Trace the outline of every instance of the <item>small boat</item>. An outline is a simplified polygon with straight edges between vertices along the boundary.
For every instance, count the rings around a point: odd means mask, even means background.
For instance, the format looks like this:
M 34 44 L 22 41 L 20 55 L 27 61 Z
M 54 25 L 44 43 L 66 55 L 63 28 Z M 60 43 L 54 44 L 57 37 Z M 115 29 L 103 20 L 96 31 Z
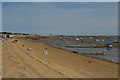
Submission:
M 73 51 L 73 53 L 78 53 L 78 51 Z

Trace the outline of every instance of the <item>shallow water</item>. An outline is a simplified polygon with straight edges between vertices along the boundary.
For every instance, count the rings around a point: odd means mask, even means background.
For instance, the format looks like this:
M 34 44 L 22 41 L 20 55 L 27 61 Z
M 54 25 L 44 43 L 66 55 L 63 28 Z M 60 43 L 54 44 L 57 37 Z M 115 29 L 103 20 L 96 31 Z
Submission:
M 118 64 L 118 48 L 116 47 L 109 49 L 104 47 L 102 48 L 70 48 L 65 46 L 75 46 L 86 47 L 103 46 L 105 45 L 109 42 L 114 43 L 114 40 L 116 40 L 116 37 L 115 39 L 110 37 L 110 39 L 106 39 L 106 37 L 104 37 L 105 39 L 104 43 L 101 38 L 98 39 L 102 41 L 96 42 L 95 39 L 90 39 L 89 37 L 85 38 L 84 37 L 84 42 L 82 42 L 79 40 L 75 40 L 75 37 L 66 37 L 62 38 L 58 37 L 53 37 L 51 38 L 46 38 L 40 39 L 41 41 L 47 44 L 52 46 L 61 48 L 71 51 L 76 51 L 80 54 L 86 53 L 84 54 L 91 53 L 104 53 L 104 55 L 102 55 L 101 56 L 107 58 L 105 59 L 111 61 L 113 58 L 114 62 L 117 62 Z M 88 56 L 97 57 L 95 58 L 100 58 L 100 56 L 101 55 L 88 55 Z M 115 46 L 118 44 L 114 44 Z

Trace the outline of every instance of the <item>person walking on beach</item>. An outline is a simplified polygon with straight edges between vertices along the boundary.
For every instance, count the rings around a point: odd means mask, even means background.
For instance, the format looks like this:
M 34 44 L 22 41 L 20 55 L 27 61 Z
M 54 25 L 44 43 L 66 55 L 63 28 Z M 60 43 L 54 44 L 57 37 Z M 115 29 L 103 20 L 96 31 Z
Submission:
M 101 54 L 100 56 L 99 56 L 101 60 L 102 58 Z
M 47 56 L 47 49 L 46 47 L 44 51 Z

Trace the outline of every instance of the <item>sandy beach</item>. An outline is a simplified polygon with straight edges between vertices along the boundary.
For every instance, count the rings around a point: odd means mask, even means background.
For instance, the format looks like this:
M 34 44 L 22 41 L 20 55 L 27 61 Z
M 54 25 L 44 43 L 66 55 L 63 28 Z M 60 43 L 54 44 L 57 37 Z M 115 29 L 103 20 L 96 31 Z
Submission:
M 13 44 L 11 39 L 5 41 L 3 42 L 7 44 L 2 45 L 2 77 L 5 78 L 117 78 L 118 76 L 118 64 L 97 59 L 81 55 L 76 54 L 69 51 L 64 50 L 53 47 L 46 45 L 39 41 L 35 40 L 26 39 L 22 38 L 18 38 L 19 42 L 17 44 Z M 44 54 L 44 49 L 47 48 L 48 54 Z M 27 49 L 31 47 L 32 51 L 28 51 Z M 22 47 L 23 43 L 25 45 Z M 88 62 L 91 61 L 91 63 Z
M 0 40 L 0 80 L 2 77 L 2 42 Z

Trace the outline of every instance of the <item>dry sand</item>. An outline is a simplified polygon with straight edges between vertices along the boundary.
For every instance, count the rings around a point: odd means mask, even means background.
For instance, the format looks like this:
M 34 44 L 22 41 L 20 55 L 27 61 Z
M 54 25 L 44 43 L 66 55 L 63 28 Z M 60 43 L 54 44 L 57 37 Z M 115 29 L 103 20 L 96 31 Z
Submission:
M 0 80 L 1 80 L 2 76 L 2 42 L 0 40 Z
M 5 78 L 117 78 L 118 76 L 118 64 L 105 61 L 89 57 L 81 55 L 75 54 L 71 52 L 60 49 L 45 45 L 39 41 L 32 40 L 26 39 L 19 39 L 19 41 L 17 44 L 13 44 L 11 43 L 12 41 L 10 39 L 6 41 L 3 43 L 7 43 L 2 46 L 2 58 L 3 62 L 2 67 L 2 77 Z M 46 56 L 44 53 L 44 48 L 48 47 L 48 53 Z M 28 48 L 32 48 L 32 51 L 27 51 L 26 49 Z M 93 63 L 88 63 L 89 60 L 93 61 L 91 62 Z M 22 45 L 23 44 L 26 46 L 22 47 Z

